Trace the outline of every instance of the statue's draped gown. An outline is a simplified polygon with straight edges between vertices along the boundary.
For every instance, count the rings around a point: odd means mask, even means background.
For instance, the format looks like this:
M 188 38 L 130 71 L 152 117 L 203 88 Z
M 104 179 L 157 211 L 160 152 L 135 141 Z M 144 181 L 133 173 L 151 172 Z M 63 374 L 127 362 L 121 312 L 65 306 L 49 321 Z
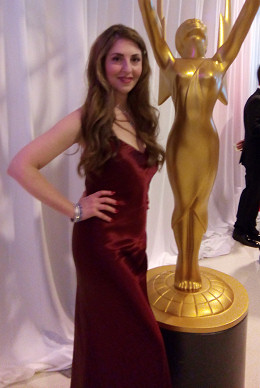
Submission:
M 209 197 L 217 172 L 219 152 L 219 138 L 212 117 L 212 112 L 217 99 L 221 84 L 215 74 L 218 70 L 212 60 L 203 59 L 196 67 L 192 65 L 192 60 L 176 60 L 175 91 L 175 120 L 167 141 L 166 156 L 169 180 L 174 194 L 175 206 L 172 218 L 172 224 L 179 253 L 177 266 L 185 262 L 192 267 L 197 267 L 199 250 L 202 237 L 207 228 L 208 214 L 207 210 Z

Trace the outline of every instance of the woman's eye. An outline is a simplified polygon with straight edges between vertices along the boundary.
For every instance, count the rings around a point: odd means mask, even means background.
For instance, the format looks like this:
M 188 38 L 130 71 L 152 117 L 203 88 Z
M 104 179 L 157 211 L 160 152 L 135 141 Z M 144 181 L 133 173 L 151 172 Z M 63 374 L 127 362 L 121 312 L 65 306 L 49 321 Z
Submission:
M 115 62 L 121 61 L 119 60 L 122 59 L 118 56 L 114 56 L 116 57 L 112 57 L 112 61 Z
M 141 61 L 141 58 L 139 57 L 133 57 L 132 60 L 132 62 L 137 63 Z

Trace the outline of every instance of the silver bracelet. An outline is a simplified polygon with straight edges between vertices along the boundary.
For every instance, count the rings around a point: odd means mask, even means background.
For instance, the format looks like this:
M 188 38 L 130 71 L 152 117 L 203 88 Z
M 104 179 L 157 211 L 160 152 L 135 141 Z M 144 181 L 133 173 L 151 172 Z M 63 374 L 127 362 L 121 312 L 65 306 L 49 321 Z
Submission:
M 74 218 L 71 218 L 71 221 L 75 223 L 80 222 L 82 219 L 82 207 L 80 203 L 76 203 L 74 207 Z

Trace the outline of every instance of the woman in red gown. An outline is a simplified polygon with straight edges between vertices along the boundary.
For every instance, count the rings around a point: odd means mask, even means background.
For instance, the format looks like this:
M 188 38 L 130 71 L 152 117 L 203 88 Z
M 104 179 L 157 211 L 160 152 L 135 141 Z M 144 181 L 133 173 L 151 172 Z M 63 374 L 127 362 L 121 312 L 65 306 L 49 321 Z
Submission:
M 164 150 L 156 143 L 158 119 L 156 112 L 149 102 L 149 81 L 150 69 L 145 44 L 136 31 L 122 25 L 114 25 L 102 33 L 95 41 L 90 52 L 87 74 L 88 78 L 88 92 L 84 105 L 57 123 L 54 127 L 21 150 L 10 164 L 9 173 L 35 197 L 71 218 L 75 223 L 73 233 L 73 251 L 77 276 L 77 288 L 75 322 L 75 336 L 71 388 L 170 388 L 171 384 L 165 350 L 159 328 L 148 303 L 146 288 L 147 257 L 146 252 L 146 216 L 148 204 L 148 190 L 151 179 L 164 160 Z M 41 174 L 40 169 L 76 142 L 81 146 L 81 154 L 78 170 L 85 178 L 86 190 L 76 205 L 66 198 Z

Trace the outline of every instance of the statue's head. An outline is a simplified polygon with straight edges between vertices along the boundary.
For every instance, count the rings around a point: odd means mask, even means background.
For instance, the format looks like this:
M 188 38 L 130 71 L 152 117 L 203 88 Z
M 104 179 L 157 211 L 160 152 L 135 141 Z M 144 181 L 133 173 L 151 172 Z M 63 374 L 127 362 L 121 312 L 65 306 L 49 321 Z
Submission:
M 176 48 L 178 52 L 182 58 L 191 58 L 202 57 L 205 55 L 207 48 L 207 27 L 203 22 L 198 19 L 188 19 L 181 24 L 178 28 L 176 32 L 175 41 Z

